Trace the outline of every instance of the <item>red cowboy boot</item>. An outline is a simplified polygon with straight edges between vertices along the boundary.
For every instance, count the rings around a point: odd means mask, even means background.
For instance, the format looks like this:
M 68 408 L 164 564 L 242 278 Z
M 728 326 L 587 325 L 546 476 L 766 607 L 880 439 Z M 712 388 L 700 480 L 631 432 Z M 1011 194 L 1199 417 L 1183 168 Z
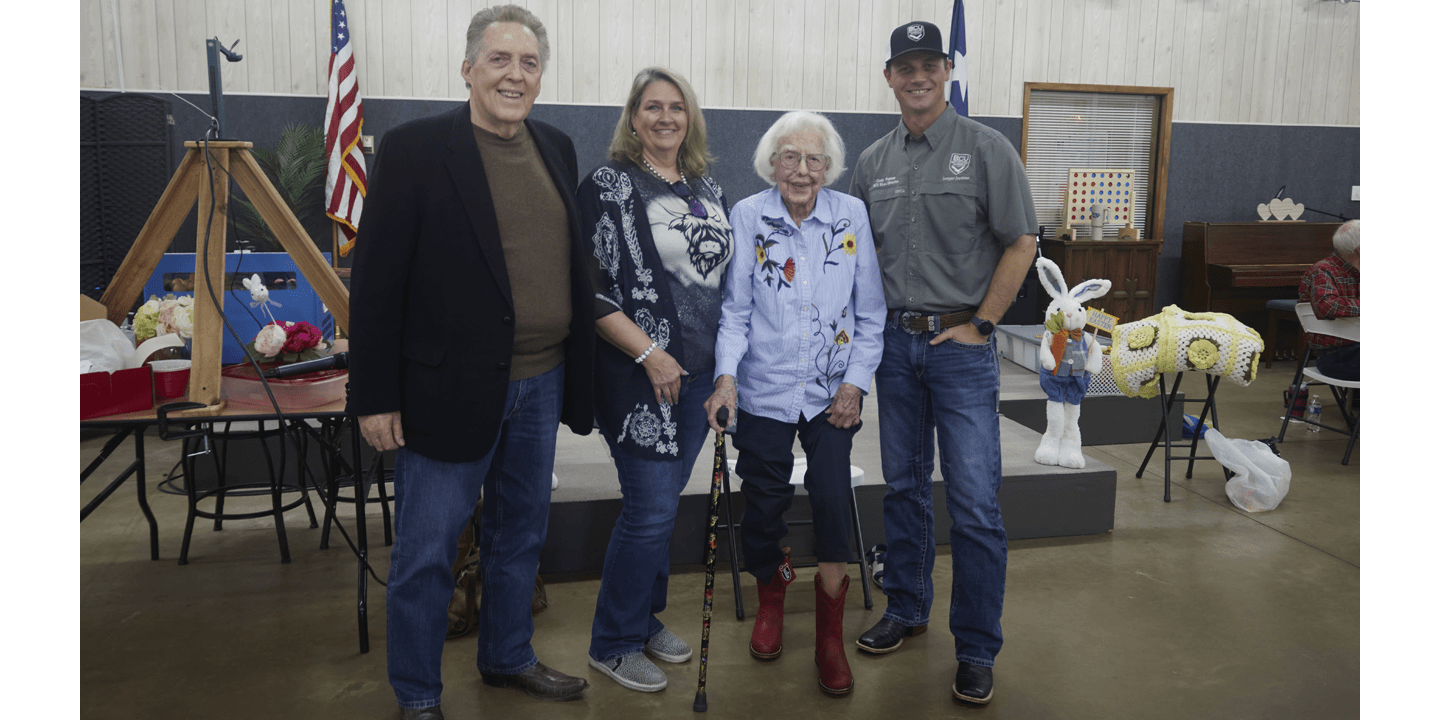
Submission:
M 819 684 L 824 692 L 834 695 L 846 695 L 853 689 L 854 682 L 846 656 L 843 635 L 843 624 L 845 600 L 849 584 L 849 576 L 844 578 L 836 595 L 831 597 L 825 591 L 818 573 L 815 578 L 815 591 L 817 604 L 816 621 L 816 661 L 819 667 Z
M 779 656 L 782 649 L 782 638 L 784 603 L 786 588 L 794 579 L 795 575 L 789 559 L 789 547 L 783 548 L 784 560 L 768 583 L 757 583 L 759 598 L 759 605 L 749 647 L 751 654 L 758 659 L 769 660 Z

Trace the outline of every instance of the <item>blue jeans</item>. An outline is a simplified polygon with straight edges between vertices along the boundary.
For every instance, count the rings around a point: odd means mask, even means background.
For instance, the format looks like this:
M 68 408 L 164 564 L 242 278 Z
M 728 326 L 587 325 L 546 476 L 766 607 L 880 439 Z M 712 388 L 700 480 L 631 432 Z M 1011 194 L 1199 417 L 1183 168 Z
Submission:
M 589 653 L 594 660 L 604 661 L 641 651 L 645 642 L 665 627 L 656 616 L 666 608 L 669 576 L 669 548 L 681 495 L 696 460 L 710 433 L 704 403 L 713 391 L 712 372 L 694 372 L 683 378 L 679 402 L 674 407 L 680 457 L 669 461 L 633 457 L 615 445 L 613 430 L 602 426 L 601 432 L 610 444 L 612 457 L 616 463 L 623 499 L 622 509 L 608 544 L 592 628 L 592 640 Z
M 883 356 L 875 376 L 878 399 L 883 475 L 889 489 L 884 499 L 884 521 L 887 546 L 884 591 L 889 601 L 884 617 L 905 626 L 927 625 L 934 593 L 931 579 L 936 547 L 932 494 L 933 455 L 937 436 L 940 464 L 952 526 L 950 534 L 953 578 L 949 619 L 959 661 L 990 667 L 1003 644 L 1000 625 L 1006 572 L 1007 544 L 998 498 L 1001 476 L 998 399 L 999 372 L 993 337 L 983 345 L 967 345 L 950 341 L 930 347 L 934 333 L 911 334 L 892 323 L 885 328 Z
M 529 641 L 534 632 L 531 605 L 540 553 L 546 535 L 555 447 L 563 394 L 564 364 L 546 373 L 509 383 L 501 428 L 495 445 L 479 461 L 459 463 L 437 462 L 401 447 L 395 461 L 395 537 L 387 586 L 387 657 L 389 678 L 401 708 L 439 705 L 442 690 L 441 659 L 448 621 L 447 608 L 455 586 L 451 573 L 460 534 L 471 518 L 483 485 L 485 499 L 478 543 L 480 582 L 478 669 L 485 674 L 515 674 L 538 663 Z

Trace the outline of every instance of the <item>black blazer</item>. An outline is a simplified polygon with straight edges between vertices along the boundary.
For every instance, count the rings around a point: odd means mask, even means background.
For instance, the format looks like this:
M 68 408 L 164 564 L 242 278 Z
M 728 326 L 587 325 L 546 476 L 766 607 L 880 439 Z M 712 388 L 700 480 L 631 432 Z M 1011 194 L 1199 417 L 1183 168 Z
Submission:
M 384 135 L 375 158 L 356 243 L 351 282 L 349 411 L 359 416 L 401 411 L 406 448 L 441 462 L 467 462 L 482 459 L 497 439 L 508 385 L 514 333 L 512 297 L 489 182 L 473 135 L 468 103 L 448 112 L 402 124 Z M 565 354 L 565 395 L 561 421 L 583 436 L 593 427 L 592 383 L 594 339 L 593 291 L 587 272 L 587 243 L 581 236 L 575 194 L 578 170 L 572 139 L 554 127 L 527 119 L 526 124 L 568 211 L 571 240 L 570 271 L 572 318 Z

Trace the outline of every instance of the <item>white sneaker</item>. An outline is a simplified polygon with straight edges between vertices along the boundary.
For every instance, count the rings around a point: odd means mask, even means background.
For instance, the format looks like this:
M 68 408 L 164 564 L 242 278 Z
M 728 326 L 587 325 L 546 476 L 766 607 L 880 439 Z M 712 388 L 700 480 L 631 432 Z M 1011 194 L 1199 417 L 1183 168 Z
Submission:
M 643 692 L 657 692 L 664 689 L 668 683 L 667 676 L 641 652 L 637 652 L 602 662 L 590 657 L 589 664 L 609 676 L 624 687 Z
M 692 657 L 692 650 L 686 642 L 667 628 L 663 629 L 646 641 L 644 648 L 645 652 L 658 659 L 670 663 L 683 663 Z

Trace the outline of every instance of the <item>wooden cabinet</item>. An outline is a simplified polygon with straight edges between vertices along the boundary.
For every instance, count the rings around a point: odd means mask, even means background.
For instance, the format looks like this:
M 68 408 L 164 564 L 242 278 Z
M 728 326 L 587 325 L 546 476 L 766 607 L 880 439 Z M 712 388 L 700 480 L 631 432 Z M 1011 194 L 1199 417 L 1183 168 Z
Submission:
M 1155 300 L 1159 254 L 1164 240 L 1098 242 L 1086 240 L 1059 241 L 1047 239 L 1040 244 L 1043 255 L 1057 264 L 1071 287 L 1087 279 L 1109 279 L 1112 284 L 1111 292 L 1087 304 L 1119 317 L 1121 323 L 1136 321 L 1156 313 Z

